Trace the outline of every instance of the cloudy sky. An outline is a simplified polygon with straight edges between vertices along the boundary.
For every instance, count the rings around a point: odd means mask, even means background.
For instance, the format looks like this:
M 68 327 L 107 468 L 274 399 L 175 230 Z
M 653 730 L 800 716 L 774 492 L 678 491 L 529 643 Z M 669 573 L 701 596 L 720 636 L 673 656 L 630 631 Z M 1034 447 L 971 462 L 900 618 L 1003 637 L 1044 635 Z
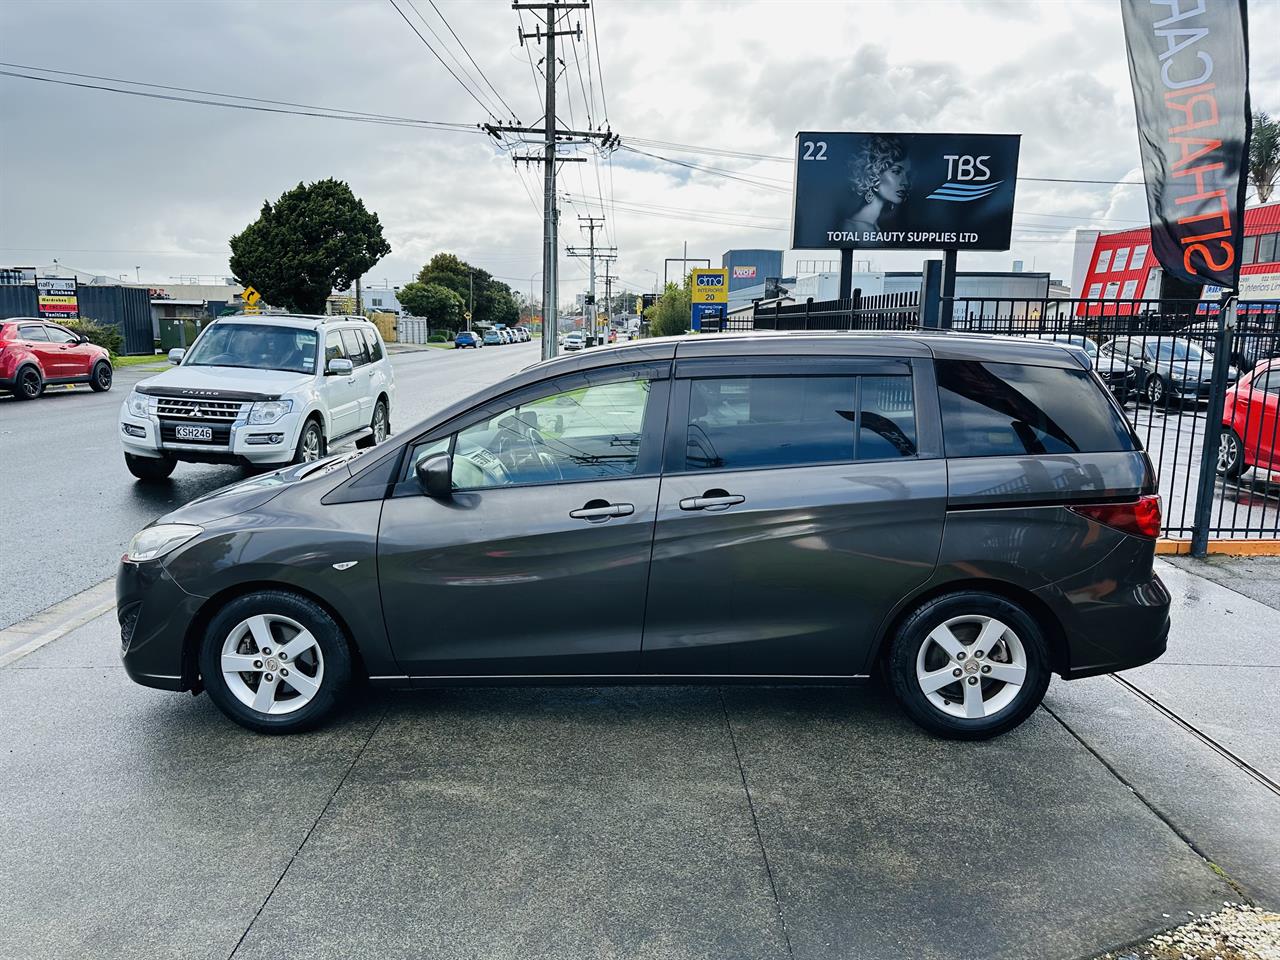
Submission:
M 608 209 L 607 243 L 619 247 L 615 271 L 631 289 L 650 289 L 667 256 L 709 257 L 715 265 L 730 247 L 787 247 L 791 163 L 732 155 L 790 156 L 799 129 L 1022 133 L 1021 176 L 1116 181 L 1141 179 L 1118 0 L 859 0 L 596 0 L 594 15 L 582 16 L 584 43 L 570 44 L 560 85 L 560 122 L 612 126 L 628 149 L 561 167 L 562 243 L 579 243 L 576 217 Z M 227 275 L 227 238 L 255 217 L 262 202 L 303 181 L 340 177 L 379 215 L 393 250 L 367 279 L 403 283 L 436 251 L 451 250 L 527 292 L 541 265 L 540 166 L 514 167 L 512 152 L 480 133 L 244 110 L 120 94 L 0 75 L 0 266 L 51 264 L 162 282 L 181 275 Z M 0 70 L 196 99 L 210 96 L 119 83 L 129 81 L 382 116 L 472 124 L 511 112 L 531 126 L 541 117 L 540 92 L 509 0 L 396 0 L 399 8 L 470 87 L 449 74 L 388 0 L 3 0 L 0 11 Z M 1024 183 L 1018 185 L 1013 248 L 1007 253 L 962 255 L 960 269 L 1007 269 L 1015 258 L 1069 280 L 1072 231 L 1079 226 L 1118 228 L 1140 224 L 1146 213 L 1140 186 Z M 1254 107 L 1280 112 L 1280 58 L 1273 56 L 1280 2 L 1251 2 Z M 583 289 L 585 265 L 570 259 L 561 263 L 562 297 Z M 918 269 L 919 253 L 873 253 L 876 269 Z M 659 155 L 721 172 L 689 169 L 644 154 Z M 825 254 L 788 253 L 788 265 Z M 468 51 L 498 94 L 479 78 Z

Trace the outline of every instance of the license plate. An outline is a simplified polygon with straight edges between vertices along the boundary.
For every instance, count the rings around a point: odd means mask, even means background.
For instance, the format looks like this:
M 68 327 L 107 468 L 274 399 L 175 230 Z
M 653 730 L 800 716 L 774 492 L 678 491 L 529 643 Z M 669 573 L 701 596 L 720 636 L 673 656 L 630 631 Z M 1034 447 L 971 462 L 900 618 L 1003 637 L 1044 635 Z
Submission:
M 199 426 L 177 425 L 175 431 L 175 435 L 177 440 L 211 441 L 213 438 L 213 431 L 211 426 Z

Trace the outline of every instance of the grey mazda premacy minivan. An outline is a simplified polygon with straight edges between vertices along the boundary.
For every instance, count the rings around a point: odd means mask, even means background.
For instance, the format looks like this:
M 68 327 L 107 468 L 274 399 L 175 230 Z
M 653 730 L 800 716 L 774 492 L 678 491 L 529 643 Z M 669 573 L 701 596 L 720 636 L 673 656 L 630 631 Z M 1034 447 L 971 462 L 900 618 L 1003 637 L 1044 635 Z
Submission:
M 1151 462 L 1082 351 L 1067 344 L 961 334 L 705 335 L 644 341 L 544 362 L 454 405 L 373 449 L 293 467 L 222 489 L 165 516 L 133 538 L 118 572 L 118 608 L 124 665 L 133 680 L 152 687 L 207 692 L 232 720 L 261 732 L 297 732 L 330 716 L 357 676 L 388 685 L 584 682 L 848 682 L 883 672 L 909 716 L 935 734 L 976 740 L 1019 725 L 1040 702 L 1053 672 L 1069 679 L 1145 664 L 1165 651 L 1171 598 L 1152 568 L 1160 517 Z

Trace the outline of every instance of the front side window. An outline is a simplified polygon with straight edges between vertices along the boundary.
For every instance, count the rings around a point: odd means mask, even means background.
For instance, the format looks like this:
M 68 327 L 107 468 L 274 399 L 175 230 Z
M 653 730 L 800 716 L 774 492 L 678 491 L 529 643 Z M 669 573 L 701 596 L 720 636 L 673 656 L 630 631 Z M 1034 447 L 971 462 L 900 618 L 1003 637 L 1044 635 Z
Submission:
M 522 484 L 622 478 L 635 474 L 638 466 L 643 425 L 651 390 L 650 380 L 627 380 L 579 387 L 514 406 L 459 431 L 453 444 L 453 482 L 456 489 L 479 489 Z M 413 464 L 441 449 L 439 441 L 415 449 Z
M 909 376 L 758 376 L 691 380 L 685 463 L 685 470 L 734 470 L 845 462 L 861 459 L 888 459 L 916 455 L 916 435 L 912 382 Z
M 327 370 L 330 362 L 335 359 L 347 359 L 347 353 L 340 332 L 336 331 L 331 331 L 327 333 L 325 341 L 325 369 Z
M 318 338 L 314 330 L 261 324 L 218 322 L 207 328 L 184 360 L 183 366 L 218 366 L 281 370 L 310 374 L 314 373 Z
M 79 338 L 64 329 L 48 325 L 44 328 L 50 342 L 60 344 L 73 343 Z
M 936 365 L 946 453 L 949 458 L 1038 454 L 1069 454 L 1133 450 L 1133 442 L 1126 424 L 1098 385 L 1083 370 L 1020 364 L 951 360 L 937 360 Z

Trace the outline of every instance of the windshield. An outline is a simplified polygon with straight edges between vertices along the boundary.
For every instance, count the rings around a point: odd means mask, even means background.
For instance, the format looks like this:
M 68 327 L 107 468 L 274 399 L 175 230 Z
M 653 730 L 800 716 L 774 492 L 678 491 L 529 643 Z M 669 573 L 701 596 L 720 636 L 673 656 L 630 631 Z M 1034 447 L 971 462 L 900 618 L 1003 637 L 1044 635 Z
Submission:
M 1159 342 L 1156 346 L 1157 357 L 1161 360 L 1192 361 L 1198 361 L 1202 359 L 1203 355 L 1202 351 L 1195 345 L 1186 341 L 1177 340 Z
M 1049 339 L 1059 342 L 1068 343 L 1082 348 L 1091 359 L 1095 361 L 1098 359 L 1098 346 L 1096 342 L 1084 336 L 1079 335 L 1059 334 L 1049 335 Z
M 314 331 L 300 328 L 269 326 L 264 324 L 219 322 L 207 329 L 184 360 L 183 365 L 225 366 L 289 371 L 310 374 L 316 371 L 318 337 Z

